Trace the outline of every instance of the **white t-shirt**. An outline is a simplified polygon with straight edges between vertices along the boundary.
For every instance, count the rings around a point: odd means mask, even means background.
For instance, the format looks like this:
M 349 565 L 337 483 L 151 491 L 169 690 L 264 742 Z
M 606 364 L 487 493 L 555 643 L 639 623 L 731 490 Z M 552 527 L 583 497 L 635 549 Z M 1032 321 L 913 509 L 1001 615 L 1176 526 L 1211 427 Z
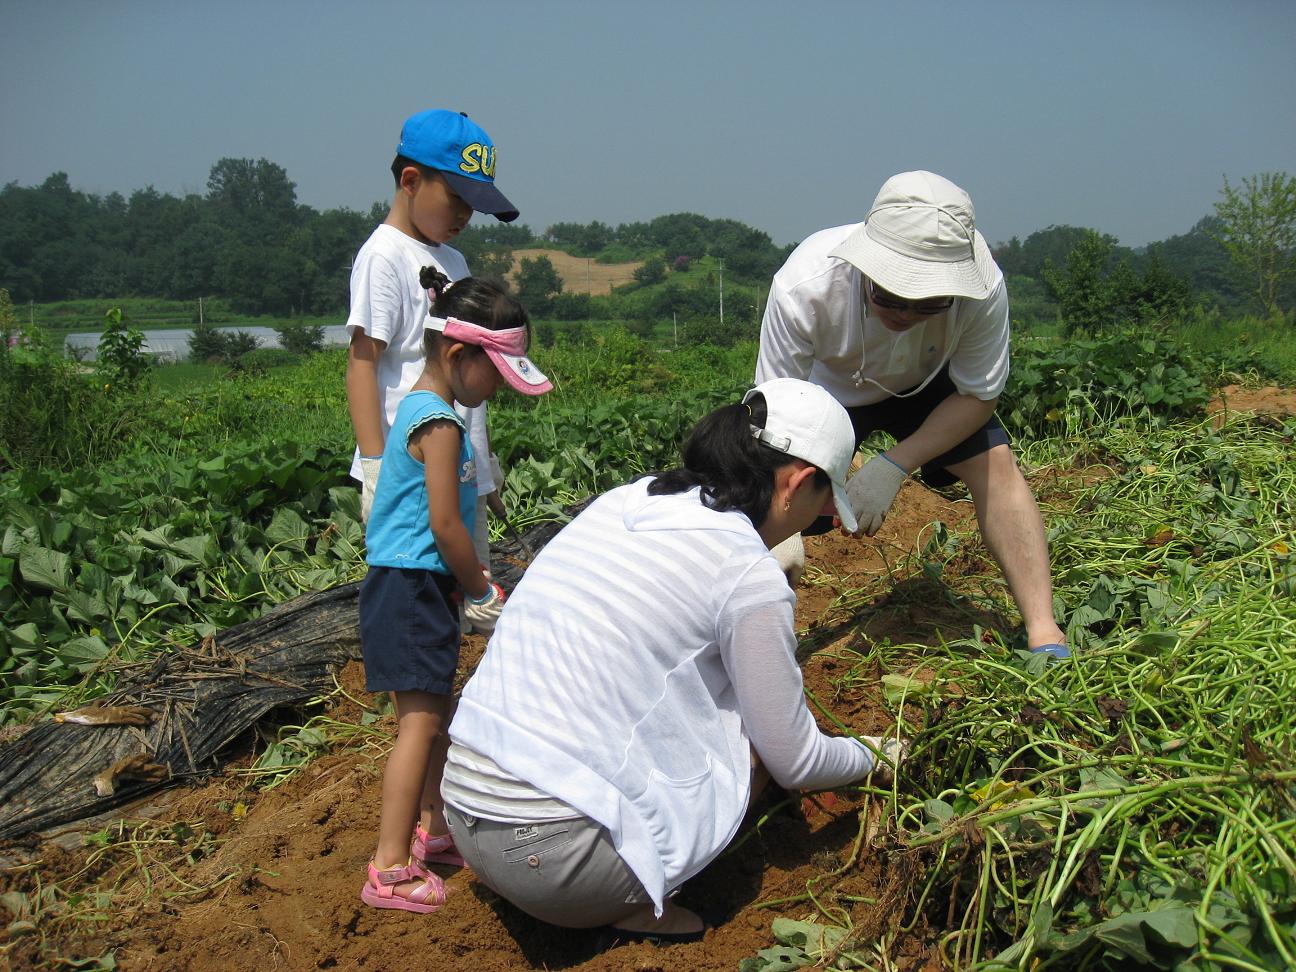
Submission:
M 807 708 L 795 655 L 794 593 L 749 519 L 738 511 L 717 512 L 703 505 L 697 488 L 681 494 L 652 496 L 645 478 L 602 495 L 545 546 L 510 596 L 483 657 L 465 687 L 449 731 L 453 742 L 483 755 L 508 774 L 606 827 L 621 857 L 661 908 L 666 893 L 708 864 L 733 838 L 748 804 L 752 746 L 776 782 L 788 788 L 823 789 L 858 779 L 872 769 L 873 755 L 853 739 L 822 734 Z M 475 782 L 449 764 L 442 796 L 462 810 L 455 797 Z
M 434 265 L 452 281 L 469 276 L 465 258 L 451 246 L 422 244 L 389 224 L 380 224 L 354 257 L 350 283 L 350 313 L 346 324 L 349 337 L 359 331 L 386 344 L 377 364 L 378 392 L 383 405 L 383 435 L 385 440 L 401 400 L 419 377 L 424 365 L 423 336 L 431 299 L 418 280 L 421 268 Z M 352 478 L 361 479 L 358 448 L 351 470 Z
M 995 286 L 983 301 L 957 297 L 949 310 L 924 320 L 902 333 L 892 332 L 867 311 L 864 273 L 846 260 L 829 256 L 860 224 L 853 224 L 819 231 L 800 244 L 773 278 L 762 326 L 755 383 L 782 376 L 803 379 L 825 387 L 844 407 L 871 404 L 924 385 L 948 363 L 951 380 L 960 393 L 988 401 L 1000 395 L 1009 373 L 1009 314 L 1007 293 L 1002 273 L 995 267 Z
M 483 402 L 480 406 L 470 408 L 456 403 L 455 410 L 463 420 L 475 455 L 477 459 L 476 466 L 478 495 L 483 496 L 495 490 L 499 484 L 494 483 L 492 466 L 490 459 L 491 452 L 487 430 L 487 403 Z

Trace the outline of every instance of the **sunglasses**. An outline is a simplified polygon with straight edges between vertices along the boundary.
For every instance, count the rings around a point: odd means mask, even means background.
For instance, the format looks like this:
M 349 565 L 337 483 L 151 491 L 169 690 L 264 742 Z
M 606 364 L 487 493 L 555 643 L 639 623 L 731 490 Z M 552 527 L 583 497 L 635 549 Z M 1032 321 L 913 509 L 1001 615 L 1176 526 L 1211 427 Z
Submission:
M 912 301 L 893 294 L 869 280 L 870 298 L 876 306 L 887 309 L 908 312 L 921 316 L 933 316 L 949 309 L 955 301 L 953 297 L 930 299 L 918 301 Z

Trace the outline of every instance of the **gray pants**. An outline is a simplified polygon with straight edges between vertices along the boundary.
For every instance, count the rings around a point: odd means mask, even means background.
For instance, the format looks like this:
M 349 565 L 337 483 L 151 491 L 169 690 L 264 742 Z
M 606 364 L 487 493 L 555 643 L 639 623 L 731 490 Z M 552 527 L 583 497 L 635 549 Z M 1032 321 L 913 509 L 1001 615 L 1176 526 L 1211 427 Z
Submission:
M 563 927 L 584 928 L 613 924 L 650 902 L 650 897 L 616 851 L 606 829 L 586 817 L 538 823 L 502 823 L 472 816 L 447 804 L 444 815 L 456 846 L 476 876 L 487 886 L 525 912 L 542 921 Z

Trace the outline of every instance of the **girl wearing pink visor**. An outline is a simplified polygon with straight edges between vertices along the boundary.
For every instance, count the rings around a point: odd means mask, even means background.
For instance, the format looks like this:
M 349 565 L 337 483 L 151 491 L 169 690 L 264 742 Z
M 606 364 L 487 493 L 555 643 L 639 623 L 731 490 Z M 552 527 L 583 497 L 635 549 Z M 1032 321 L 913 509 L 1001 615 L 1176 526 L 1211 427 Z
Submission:
M 452 317 L 431 316 L 425 326 L 426 330 L 439 332 L 449 339 L 480 347 L 512 388 L 524 395 L 540 395 L 552 389 L 552 384 L 525 354 L 529 341 L 529 325 L 496 330 Z
M 359 619 L 367 690 L 394 694 L 399 731 L 385 767 L 376 847 L 360 897 L 370 907 L 427 913 L 437 910 L 446 900 L 446 887 L 429 864 L 464 865 L 447 829 L 439 790 L 449 741 L 444 730 L 450 719 L 461 632 L 456 602 L 463 601 L 465 617 L 477 631 L 490 635 L 504 603 L 504 594 L 483 569 L 472 539 L 478 509 L 476 464 L 488 458 L 476 455 L 455 403 L 475 407 L 490 399 L 505 383 L 525 395 L 540 395 L 553 386 L 526 356 L 530 320 L 519 302 L 486 281 L 469 277 L 454 283 L 434 268 L 425 268 L 421 281 L 433 298 L 424 334 L 424 371 L 400 402 L 385 445 L 366 533 L 367 572 L 359 594 Z

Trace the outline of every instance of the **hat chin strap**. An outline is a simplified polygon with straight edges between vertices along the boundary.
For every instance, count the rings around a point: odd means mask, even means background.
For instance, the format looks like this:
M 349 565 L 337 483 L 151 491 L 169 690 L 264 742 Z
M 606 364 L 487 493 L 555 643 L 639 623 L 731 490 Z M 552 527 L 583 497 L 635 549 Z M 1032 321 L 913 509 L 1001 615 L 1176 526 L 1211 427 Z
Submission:
M 851 376 L 853 382 L 857 388 L 863 388 L 866 383 L 871 384 L 883 391 L 890 397 L 902 398 L 915 396 L 924 390 L 942 369 L 945 363 L 944 357 L 935 369 L 915 388 L 906 392 L 897 392 L 884 385 L 880 382 L 864 374 L 864 369 L 866 365 L 866 345 L 861 336 L 861 345 L 860 366 Z M 865 316 L 867 315 L 867 297 L 865 291 L 867 287 L 867 276 L 861 273 L 861 286 L 860 290 L 861 306 Z

